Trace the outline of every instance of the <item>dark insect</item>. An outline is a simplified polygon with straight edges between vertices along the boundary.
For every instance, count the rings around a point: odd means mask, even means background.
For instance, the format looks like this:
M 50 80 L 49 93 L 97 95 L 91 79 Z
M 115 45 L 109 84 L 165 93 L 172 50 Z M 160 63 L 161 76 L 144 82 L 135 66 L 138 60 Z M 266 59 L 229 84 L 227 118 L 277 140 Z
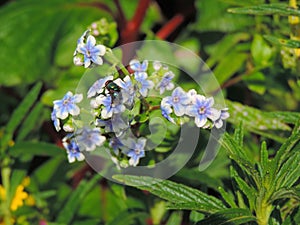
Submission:
M 112 100 L 112 104 L 114 100 L 118 97 L 119 97 L 121 89 L 117 84 L 112 81 L 114 80 L 108 80 L 107 82 L 106 80 L 105 87 L 108 91 L 109 95 L 110 94 Z

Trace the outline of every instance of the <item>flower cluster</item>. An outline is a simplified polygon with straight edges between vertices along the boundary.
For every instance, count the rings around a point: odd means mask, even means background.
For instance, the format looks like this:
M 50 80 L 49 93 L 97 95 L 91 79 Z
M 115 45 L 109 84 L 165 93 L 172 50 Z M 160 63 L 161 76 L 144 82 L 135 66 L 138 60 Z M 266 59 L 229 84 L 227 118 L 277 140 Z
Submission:
M 150 114 L 155 110 L 160 110 L 163 118 L 170 122 L 178 125 L 187 121 L 194 121 L 195 125 L 200 128 L 221 128 L 223 125 L 223 121 L 229 117 L 228 108 L 218 109 L 214 106 L 214 101 L 213 97 L 206 97 L 198 93 L 193 89 L 186 92 L 180 87 L 174 85 L 175 74 L 166 66 L 157 61 L 151 62 L 134 59 L 129 62 L 129 71 L 125 70 L 125 75 L 117 72 L 97 80 L 88 88 L 86 93 L 74 94 L 70 91 L 60 100 L 53 101 L 54 106 L 51 116 L 54 125 L 57 131 L 61 131 L 61 123 L 63 123 L 62 129 L 68 133 L 63 142 L 70 163 L 76 160 L 81 161 L 85 159 L 85 154 L 93 151 L 99 147 L 105 149 L 109 149 L 109 153 L 112 160 L 118 167 L 137 166 L 142 158 L 146 157 L 146 150 L 151 150 L 147 145 L 147 136 L 140 133 L 140 129 L 143 123 L 148 123 Z M 95 37 L 89 34 L 91 32 L 87 31 L 79 38 L 75 54 L 74 61 L 75 65 L 82 65 L 85 67 L 98 66 L 103 64 L 102 56 L 105 54 L 106 47 L 102 45 L 96 45 Z M 91 121 L 84 123 L 80 119 L 80 115 L 83 110 L 90 115 Z M 89 109 L 82 109 L 80 105 L 83 98 L 90 105 Z

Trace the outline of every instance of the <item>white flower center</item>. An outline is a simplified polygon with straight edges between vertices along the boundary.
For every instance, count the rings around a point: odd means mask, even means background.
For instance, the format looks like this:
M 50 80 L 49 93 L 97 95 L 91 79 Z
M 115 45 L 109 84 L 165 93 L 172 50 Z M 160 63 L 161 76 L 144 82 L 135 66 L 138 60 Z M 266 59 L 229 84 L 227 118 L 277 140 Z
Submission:
M 174 96 L 173 99 L 174 104 L 175 103 L 179 102 L 180 98 L 178 96 Z
M 202 106 L 203 107 L 199 107 L 198 112 L 200 114 L 205 114 L 206 110 L 206 108 Z

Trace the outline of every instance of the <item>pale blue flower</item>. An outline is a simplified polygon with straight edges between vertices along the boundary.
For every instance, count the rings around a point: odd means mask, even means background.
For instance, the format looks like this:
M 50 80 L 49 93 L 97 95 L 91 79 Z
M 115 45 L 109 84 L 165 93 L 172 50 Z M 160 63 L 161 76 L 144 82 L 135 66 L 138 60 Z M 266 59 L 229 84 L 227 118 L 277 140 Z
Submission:
M 98 65 L 102 65 L 103 63 L 103 59 L 100 57 L 103 56 L 106 52 L 106 47 L 103 45 L 96 45 L 96 40 L 94 36 L 90 35 L 89 35 L 86 40 L 86 43 L 80 42 L 77 47 L 77 51 L 82 54 L 84 55 L 84 67 L 87 68 L 92 64 L 90 63 L 94 63 Z
M 185 110 L 190 101 L 190 99 L 188 95 L 184 92 L 182 88 L 178 87 L 172 91 L 172 96 L 168 96 L 164 98 L 165 103 L 168 104 L 173 107 L 173 108 L 175 115 L 180 116 L 184 115 L 185 114 Z
M 132 139 L 128 140 L 127 145 L 127 146 L 129 149 L 126 154 L 130 157 L 129 161 L 129 165 L 134 166 L 136 166 L 139 162 L 140 158 L 144 157 L 145 156 L 145 152 L 144 147 L 145 149 L 146 139 L 144 138 L 140 138 L 136 140 Z
M 169 116 L 171 115 L 170 114 L 174 111 L 172 110 L 170 105 L 165 103 L 166 99 L 163 99 L 160 106 L 161 111 L 162 115 L 163 116 L 168 120 L 173 123 L 175 124 L 175 122 L 173 118 Z
M 80 108 L 75 104 L 81 102 L 83 95 L 81 94 L 77 94 L 73 95 L 73 93 L 69 91 L 66 94 L 61 100 L 57 100 L 53 101 L 54 106 L 53 108 L 55 112 L 56 117 L 62 119 L 66 119 L 70 113 L 72 116 L 76 116 L 80 114 Z
M 85 159 L 85 156 L 80 152 L 79 147 L 76 142 L 72 139 L 73 140 L 63 141 L 63 146 L 64 146 L 66 150 L 68 155 L 68 159 L 69 163 L 71 163 L 75 162 L 76 158 L 79 161 L 81 161 Z
M 101 115 L 103 119 L 107 119 L 112 117 L 113 114 L 117 114 L 122 112 L 125 111 L 125 107 L 124 105 L 117 102 L 112 101 L 112 100 L 111 96 L 104 96 L 101 95 L 96 98 L 96 102 L 99 106 L 102 105 L 105 107 L 101 110 Z
M 51 114 L 51 119 L 53 122 L 55 128 L 57 132 L 61 130 L 60 124 L 60 120 L 56 117 L 56 110 L 53 110 Z
M 104 127 L 105 132 L 110 133 L 117 133 L 117 134 L 121 132 L 121 131 L 126 129 L 129 128 L 129 124 L 125 122 L 120 114 L 114 114 L 112 118 L 103 120 L 104 119 L 97 119 L 95 123 L 96 126 L 99 127 Z
M 220 117 L 214 122 L 214 126 L 218 129 L 222 127 L 223 125 L 223 121 L 227 119 L 228 117 L 229 119 L 230 114 L 228 112 L 228 108 L 223 108 L 225 109 L 221 109 L 220 112 Z
M 205 96 L 200 95 L 196 95 L 195 98 L 194 104 L 187 107 L 186 114 L 190 116 L 195 117 L 195 124 L 199 127 L 204 127 L 208 119 L 212 120 L 213 122 L 217 120 L 220 116 L 220 111 L 212 107 L 214 103 L 214 99 L 212 97 L 208 98 L 203 97 Z
M 138 60 L 134 59 L 129 62 L 130 68 L 134 71 L 135 79 L 139 79 L 139 77 L 146 73 L 148 66 L 148 61 L 146 60 L 144 60 L 141 64 Z
M 170 71 L 166 72 L 162 78 L 162 80 L 157 84 L 156 88 L 160 90 L 160 94 L 163 94 L 165 90 L 172 90 L 174 87 L 174 83 L 173 85 L 172 80 L 174 77 L 174 73 Z
M 149 90 L 153 89 L 154 85 L 153 81 L 147 80 L 147 74 L 143 74 L 145 75 L 142 75 L 138 81 L 140 83 L 140 87 L 139 91 L 142 96 L 145 97 L 148 95 L 148 90 Z
M 96 146 L 100 146 L 105 142 L 106 138 L 105 136 L 101 135 L 100 130 L 101 129 L 96 128 L 92 129 L 86 128 L 82 128 L 84 129 L 79 130 L 76 132 L 77 136 L 76 135 L 78 145 L 82 148 L 81 149 L 88 151 L 92 151 L 95 150 Z
M 105 83 L 109 80 L 113 80 L 113 76 L 109 76 L 104 78 L 99 79 L 95 82 L 94 83 L 89 89 L 87 93 L 87 97 L 90 98 L 96 95 L 97 94 L 103 93 L 103 92 L 105 88 Z
M 116 155 L 118 155 L 119 151 L 123 146 L 124 148 L 124 146 L 118 137 L 114 137 L 110 139 L 109 145 L 113 150 Z
M 128 106 L 130 107 L 133 105 L 135 96 L 135 89 L 129 76 L 127 75 L 123 80 L 120 78 L 116 79 L 114 82 L 121 88 L 122 102 Z

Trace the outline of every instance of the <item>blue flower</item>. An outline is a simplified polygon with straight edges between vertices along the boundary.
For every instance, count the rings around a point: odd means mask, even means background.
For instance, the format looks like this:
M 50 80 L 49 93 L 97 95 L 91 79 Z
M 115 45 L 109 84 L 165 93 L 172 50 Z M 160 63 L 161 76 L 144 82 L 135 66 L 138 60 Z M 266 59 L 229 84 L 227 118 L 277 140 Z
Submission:
M 105 106 L 104 107 L 101 111 L 101 115 L 103 119 L 107 119 L 112 117 L 113 114 L 117 114 L 122 112 L 125 111 L 125 106 L 122 104 L 118 104 L 118 102 L 112 102 L 112 100 L 111 96 L 103 96 L 101 95 L 96 98 L 96 104 L 100 106 L 101 105 Z
M 221 109 L 220 116 L 215 122 L 214 120 L 214 126 L 218 129 L 222 127 L 223 125 L 223 121 L 228 118 L 230 117 L 228 116 L 230 116 L 228 112 L 228 108 L 223 108 L 225 109 Z
M 75 94 L 73 97 L 73 93 L 69 91 L 66 94 L 61 100 L 57 100 L 53 101 L 54 107 L 53 106 L 53 111 L 55 111 L 55 116 L 58 118 L 62 119 L 66 119 L 68 116 L 70 114 L 74 116 L 75 116 L 79 115 L 80 111 L 79 107 L 75 104 L 81 102 L 82 98 L 83 98 L 82 94 Z
M 146 73 L 142 75 L 141 75 L 137 81 L 141 84 L 140 85 L 139 91 L 142 96 L 145 97 L 148 95 L 148 90 L 149 90 L 153 89 L 154 85 L 153 81 L 147 80 L 147 75 Z
M 60 120 L 56 117 L 56 110 L 53 110 L 51 114 L 51 119 L 53 122 L 55 128 L 57 132 L 61 130 L 60 124 Z
M 89 35 L 86 40 L 86 43 L 82 42 L 79 42 L 77 47 L 77 51 L 82 54 L 84 55 L 84 67 L 87 68 L 92 64 L 90 63 L 94 63 L 98 65 L 102 65 L 103 63 L 103 59 L 100 57 L 103 56 L 106 52 L 106 47 L 103 45 L 96 45 L 96 40 L 93 35 Z
M 175 124 L 175 122 L 173 118 L 169 116 L 171 115 L 170 114 L 173 112 L 170 105 L 165 103 L 166 99 L 163 99 L 161 103 L 161 107 L 160 105 L 162 116 L 163 116 L 168 120 L 173 123 Z
M 113 76 L 109 76 L 101 79 L 99 79 L 95 82 L 94 83 L 89 89 L 87 93 L 87 97 L 90 98 L 96 95 L 97 94 L 103 93 L 103 89 L 104 91 L 106 81 L 111 80 L 113 80 Z
M 81 161 L 85 159 L 85 156 L 80 152 L 79 147 L 74 140 L 69 140 L 67 141 L 63 141 L 63 146 L 64 146 L 66 150 L 68 155 L 68 159 L 69 163 L 73 163 L 76 159 L 79 161 Z
M 135 78 L 137 79 L 144 74 L 145 74 L 148 67 L 148 62 L 149 61 L 145 60 L 141 63 L 137 60 L 134 59 L 129 62 L 130 67 L 134 72 Z
M 118 155 L 120 149 L 124 146 L 118 137 L 115 137 L 111 138 L 111 139 L 109 143 L 109 145 L 113 150 L 116 155 Z
M 203 97 L 205 96 L 199 95 L 197 95 L 193 98 L 195 98 L 194 104 L 193 105 L 189 105 L 187 108 L 186 114 L 190 116 L 195 117 L 195 124 L 199 127 L 204 127 L 207 121 L 207 119 L 211 119 L 212 121 L 216 121 L 220 116 L 220 111 L 212 107 L 214 103 L 214 99 L 212 97 L 208 98 Z
M 168 96 L 164 98 L 165 103 L 168 104 L 173 107 L 175 115 L 180 116 L 184 115 L 187 104 L 189 104 L 190 100 L 189 96 L 184 92 L 182 88 L 178 87 L 172 91 L 172 96 Z
M 123 80 L 119 78 L 114 81 L 114 83 L 115 83 L 121 88 L 121 92 L 122 98 L 123 103 L 130 107 L 133 105 L 135 96 L 135 90 L 134 86 L 131 81 L 130 77 L 127 75 Z
M 174 88 L 174 84 L 171 82 L 174 76 L 174 73 L 170 71 L 166 72 L 162 78 L 162 80 L 157 84 L 156 88 L 159 89 L 160 89 L 160 94 L 163 94 L 165 90 L 172 90 Z
M 133 139 L 128 140 L 127 143 L 128 141 L 127 147 L 128 145 L 129 149 L 126 154 L 130 157 L 129 161 L 129 165 L 134 166 L 136 166 L 139 162 L 140 158 L 144 157 L 145 156 L 145 152 L 144 147 L 145 149 L 146 139 L 144 138 L 139 138 L 137 141 L 137 142 Z
M 105 120 L 100 119 L 96 119 L 95 125 L 98 127 L 104 127 L 105 131 L 105 132 L 110 133 L 117 133 L 117 134 L 121 132 L 121 131 L 126 129 L 130 127 L 129 126 L 128 122 L 126 123 L 122 118 L 120 114 L 115 114 L 112 118 Z
M 106 137 L 101 135 L 100 131 L 101 130 L 97 128 L 91 129 L 87 128 L 83 128 L 83 129 L 77 131 L 76 134 L 77 142 L 81 149 L 88 151 L 92 151 L 95 150 L 96 146 L 100 146 L 105 142 L 106 138 Z

